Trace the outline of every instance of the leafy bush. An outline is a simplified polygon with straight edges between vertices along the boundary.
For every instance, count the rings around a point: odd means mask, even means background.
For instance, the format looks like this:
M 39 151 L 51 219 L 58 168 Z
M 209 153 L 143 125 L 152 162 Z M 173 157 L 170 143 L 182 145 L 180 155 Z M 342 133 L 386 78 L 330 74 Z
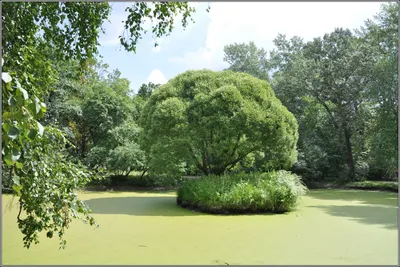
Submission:
M 183 178 L 171 175 L 154 175 L 150 174 L 150 175 L 142 177 L 136 176 L 130 176 L 128 180 L 128 184 L 132 186 L 145 187 L 173 187 L 178 186 L 181 182 Z
M 279 172 L 259 173 L 246 174 L 242 173 L 231 175 L 215 176 L 213 175 L 185 181 L 182 186 L 178 191 L 177 203 L 183 207 L 188 207 L 211 213 L 247 213 L 268 212 L 281 213 L 292 210 L 295 206 L 299 197 L 305 194 L 307 189 L 302 183 L 299 176 L 286 171 L 277 171 Z
M 360 182 L 347 183 L 349 184 L 345 185 L 349 188 L 357 189 L 370 190 L 380 190 L 385 191 L 398 192 L 398 183 L 396 182 L 389 182 L 371 181 L 362 181 Z
M 130 176 L 122 175 L 113 175 L 97 180 L 93 181 L 88 184 L 89 186 L 110 188 L 111 187 L 145 187 L 149 188 L 160 187 L 175 187 L 181 184 L 184 179 L 180 177 L 169 175 L 147 175 L 142 177 L 139 175 L 128 175 Z

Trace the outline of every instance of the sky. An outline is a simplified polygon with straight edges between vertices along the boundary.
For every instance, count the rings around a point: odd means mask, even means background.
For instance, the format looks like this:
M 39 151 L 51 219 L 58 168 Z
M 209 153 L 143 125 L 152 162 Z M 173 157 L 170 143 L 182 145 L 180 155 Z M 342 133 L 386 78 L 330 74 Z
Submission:
M 129 79 L 131 90 L 136 92 L 142 83 L 152 82 L 158 84 L 163 84 L 175 76 L 190 69 L 195 70 L 201 69 L 222 70 L 229 66 L 223 60 L 223 46 L 235 43 L 247 43 L 252 41 L 260 48 L 270 51 L 274 48 L 273 41 L 279 33 L 284 34 L 289 38 L 296 35 L 307 41 L 331 32 L 338 27 L 348 28 L 352 30 L 357 29 L 364 25 L 364 20 L 371 19 L 379 12 L 381 3 L 377 2 L 300 2 L 296 3 L 280 2 L 216 2 L 210 3 L 210 11 L 206 12 L 209 3 L 202 3 L 190 2 L 190 5 L 196 8 L 196 12 L 193 16 L 195 23 L 191 23 L 185 30 L 179 23 L 179 17 L 176 21 L 176 26 L 171 35 L 157 40 L 159 47 L 154 47 L 155 40 L 150 33 L 145 35 L 138 45 L 136 52 L 126 52 L 120 44 L 118 36 L 122 34 L 124 29 L 122 21 L 128 16 L 124 9 L 131 4 L 128 2 L 111 2 L 112 11 L 109 21 L 104 24 L 105 34 L 101 34 L 99 51 L 103 62 L 108 64 L 111 70 L 118 69 L 121 73 L 121 77 Z M 145 26 L 149 30 L 152 24 L 146 21 Z

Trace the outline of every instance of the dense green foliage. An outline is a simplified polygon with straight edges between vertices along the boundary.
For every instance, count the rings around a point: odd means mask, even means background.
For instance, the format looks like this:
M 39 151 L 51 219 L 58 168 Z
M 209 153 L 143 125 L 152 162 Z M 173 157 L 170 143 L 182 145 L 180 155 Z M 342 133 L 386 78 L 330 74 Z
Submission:
M 143 128 L 144 148 L 149 155 L 151 168 L 169 169 L 178 172 L 184 167 L 186 163 L 193 164 L 205 174 L 221 174 L 236 167 L 238 163 L 253 160 L 259 160 L 257 167 L 267 169 L 289 168 L 296 161 L 297 123 L 292 114 L 276 99 L 272 90 L 267 83 L 244 73 L 238 74 L 231 71 L 217 72 L 206 70 L 199 71 L 188 71 L 172 79 L 153 93 L 144 108 L 141 120 Z
M 248 44 L 241 44 L 235 43 L 224 47 L 224 60 L 231 66 L 227 69 L 237 72 L 242 72 L 250 74 L 253 76 L 263 80 L 268 80 L 269 78 L 268 72 L 270 68 L 267 56 L 267 52 L 263 49 L 258 49 L 253 41 Z
M 188 179 L 188 178 L 170 175 L 147 175 L 145 176 L 140 173 L 132 173 L 129 175 L 112 175 L 108 176 L 101 180 L 94 180 L 90 182 L 86 188 L 92 190 L 103 190 L 101 189 L 110 190 L 133 190 L 131 189 L 140 190 L 175 189 Z
M 91 3 L 52 3 L 47 5 L 38 3 L 2 3 L 3 14 L 2 18 L 3 32 L 2 36 L 4 64 L 3 68 L 10 73 L 12 80 L 2 84 L 2 142 L 3 176 L 12 177 L 14 193 L 19 196 L 20 212 L 17 219 L 18 225 L 24 236 L 24 245 L 29 248 L 32 242 L 38 243 L 38 231 L 45 231 L 50 239 L 55 231 L 61 240 L 61 246 L 65 246 L 64 232 L 72 218 L 80 217 L 94 225 L 94 219 L 88 215 L 89 210 L 85 204 L 77 198 L 76 189 L 88 181 L 88 176 L 79 165 L 71 163 L 64 151 L 66 141 L 61 131 L 52 125 L 44 126 L 42 121 L 46 108 L 43 97 L 49 93 L 57 78 L 56 72 L 52 66 L 51 60 L 58 61 L 67 58 L 75 58 L 82 62 L 96 53 L 97 40 L 101 23 L 109 13 L 108 3 L 95 4 Z M 58 24 L 65 25 L 62 30 Z M 37 33 L 43 30 L 43 36 Z M 65 42 L 72 45 L 65 47 Z
M 280 70 L 274 74 L 274 82 L 278 95 L 286 95 L 286 90 L 290 90 L 290 94 L 312 98 L 316 103 L 312 106 L 320 105 L 328 116 L 329 130 L 334 133 L 330 140 L 336 148 L 336 154 L 341 156 L 337 164 L 343 168 L 347 164 L 347 171 L 344 175 L 355 179 L 357 162 L 363 157 L 361 153 L 364 143 L 360 141 L 367 125 L 361 121 L 362 116 L 368 116 L 371 104 L 365 94 L 365 88 L 371 85 L 369 77 L 376 59 L 370 53 L 369 46 L 366 46 L 348 30 L 336 29 L 333 33 L 327 34 L 322 38 L 317 38 L 311 42 L 304 44 L 298 53 L 294 52 L 294 57 L 289 65 L 281 62 L 281 48 L 286 42 L 285 38 L 275 40 L 279 50 L 273 55 Z M 283 102 L 292 107 L 291 99 Z M 314 123 L 319 122 L 315 119 Z
M 378 178 L 382 177 L 387 178 L 393 177 L 398 167 L 398 89 L 398 29 L 399 9 L 396 4 L 389 4 L 387 5 L 382 5 L 381 11 L 376 15 L 374 20 L 368 20 L 365 26 L 361 30 L 359 34 L 373 49 L 374 55 L 378 59 L 372 71 L 372 81 L 371 86 L 368 91 L 368 97 L 378 106 L 374 111 L 374 115 L 370 122 L 372 126 L 367 139 L 370 143 L 370 149 L 367 161 L 370 167 L 369 169 L 371 178 Z
M 377 181 L 362 181 L 358 182 L 354 182 L 346 184 L 346 187 L 355 189 L 372 190 L 387 191 L 394 192 L 398 192 L 398 184 L 397 182 Z
M 235 213 L 268 212 L 281 213 L 292 210 L 295 206 L 299 198 L 306 193 L 306 188 L 301 182 L 300 178 L 296 175 L 286 171 L 277 171 L 279 172 L 226 175 L 218 176 L 211 175 L 200 179 L 194 179 L 186 181 L 178 191 L 177 201 L 179 205 L 207 212 L 216 213 Z
M 373 179 L 394 179 L 397 166 L 397 86 L 398 8 L 396 4 L 382 5 L 381 12 L 372 20 L 368 20 L 360 30 L 353 32 L 347 29 L 336 29 L 332 32 L 308 42 L 297 36 L 288 39 L 280 33 L 274 41 L 275 49 L 266 57 L 264 51 L 253 44 L 233 44 L 225 47 L 225 60 L 231 65 L 230 69 L 251 74 L 256 76 L 260 73 L 265 73 L 265 67 L 269 68 L 270 77 L 265 79 L 270 81 L 277 97 L 295 116 L 299 124 L 298 159 L 292 170 L 309 180 L 333 179 L 348 180 Z M 245 66 L 238 65 L 232 58 L 246 58 L 241 61 Z M 260 51 L 263 59 L 257 62 L 256 51 Z
M 159 84 L 155 84 L 151 82 L 147 84 L 142 84 L 138 90 L 137 96 L 141 97 L 143 99 L 148 99 L 154 90 L 160 86 Z
M 124 96 L 119 89 L 129 88 L 129 84 L 115 73 L 108 77 L 111 84 L 101 83 L 91 71 L 94 57 L 98 54 L 98 39 L 102 24 L 110 14 L 110 5 L 106 3 L 76 3 L 72 2 L 54 3 L 2 3 L 2 54 L 4 58 L 3 69 L 9 73 L 2 75 L 2 161 L 3 173 L 2 177 L 19 197 L 20 212 L 18 216 L 18 224 L 24 236 L 24 245 L 29 248 L 32 242 L 38 243 L 38 232 L 46 231 L 49 238 L 53 238 L 53 232 L 58 232 L 57 236 L 61 239 L 61 246 L 65 245 L 64 232 L 72 218 L 81 217 L 92 225 L 95 223 L 87 206 L 77 198 L 77 190 L 89 180 L 90 173 L 80 166 L 80 161 L 86 162 L 86 157 L 91 147 L 112 150 L 104 155 L 124 156 L 123 160 L 105 160 L 113 170 L 126 171 L 143 165 L 139 158 L 127 166 L 126 161 L 141 154 L 133 140 L 119 142 L 118 134 L 110 130 L 122 124 L 128 112 L 119 105 L 127 99 L 117 99 Z M 169 34 L 173 28 L 173 18 L 181 13 L 184 28 L 193 10 L 187 3 L 155 3 L 150 9 L 147 3 L 135 3 L 128 7 L 129 15 L 124 24 L 129 33 L 128 37 L 121 36 L 121 43 L 128 51 L 134 51 L 140 37 L 144 32 L 142 25 L 145 19 L 158 19 L 152 30 L 157 37 Z M 112 134 L 116 140 L 110 148 L 104 141 Z M 45 116 L 46 102 L 51 110 L 50 116 Z M 133 148 L 127 153 L 127 147 Z

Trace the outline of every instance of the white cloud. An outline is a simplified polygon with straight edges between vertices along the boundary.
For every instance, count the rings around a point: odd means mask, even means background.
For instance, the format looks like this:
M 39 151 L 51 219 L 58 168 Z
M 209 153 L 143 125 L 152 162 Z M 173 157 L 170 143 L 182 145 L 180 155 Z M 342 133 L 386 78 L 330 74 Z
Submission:
M 370 18 L 379 11 L 380 3 L 318 2 L 281 3 L 275 2 L 245 2 L 227 3 L 220 2 L 211 4 L 211 9 L 208 15 L 210 22 L 207 33 L 205 44 L 194 51 L 189 52 L 180 57 L 170 58 L 168 62 L 184 64 L 186 68 L 194 69 L 208 68 L 218 70 L 227 66 L 223 61 L 223 47 L 228 44 L 253 41 L 259 46 L 269 50 L 273 49 L 273 40 L 279 33 L 286 34 L 289 38 L 295 35 L 302 37 L 307 41 L 332 31 L 337 27 L 353 29 L 360 27 L 366 19 Z
M 167 80 L 164 75 L 160 70 L 154 68 L 148 77 L 146 82 L 148 83 L 151 82 L 155 84 L 164 84 L 168 81 Z

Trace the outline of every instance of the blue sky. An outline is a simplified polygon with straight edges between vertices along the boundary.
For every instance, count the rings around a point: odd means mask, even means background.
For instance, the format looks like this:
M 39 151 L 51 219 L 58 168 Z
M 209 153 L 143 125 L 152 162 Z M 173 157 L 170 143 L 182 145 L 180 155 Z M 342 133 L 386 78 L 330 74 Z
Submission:
M 194 16 L 195 24 L 191 23 L 188 28 L 184 31 L 177 18 L 176 27 L 171 35 L 158 40 L 160 45 L 156 48 L 151 34 L 145 35 L 138 45 L 136 53 L 124 51 L 119 42 L 118 36 L 124 31 L 122 22 L 127 16 L 124 10 L 131 3 L 113 2 L 110 21 L 103 24 L 106 32 L 100 36 L 100 52 L 103 62 L 109 64 L 111 69 L 120 69 L 122 77 L 129 79 L 131 83 L 131 89 L 136 91 L 141 84 L 151 81 L 155 83 L 164 83 L 169 79 L 189 69 L 204 69 L 221 70 L 228 66 L 223 61 L 223 47 L 228 44 L 254 41 L 258 47 L 262 47 L 268 51 L 274 49 L 272 41 L 278 33 L 285 34 L 289 37 L 296 35 L 302 37 L 307 41 L 333 31 L 335 27 L 355 29 L 363 25 L 366 19 L 371 19 L 379 10 L 380 3 L 368 2 L 307 2 L 299 3 L 257 2 L 248 3 L 242 2 L 214 2 L 210 4 L 211 8 L 210 12 L 206 13 L 207 3 L 190 2 L 197 10 Z M 151 24 L 146 22 L 145 26 L 150 28 Z

